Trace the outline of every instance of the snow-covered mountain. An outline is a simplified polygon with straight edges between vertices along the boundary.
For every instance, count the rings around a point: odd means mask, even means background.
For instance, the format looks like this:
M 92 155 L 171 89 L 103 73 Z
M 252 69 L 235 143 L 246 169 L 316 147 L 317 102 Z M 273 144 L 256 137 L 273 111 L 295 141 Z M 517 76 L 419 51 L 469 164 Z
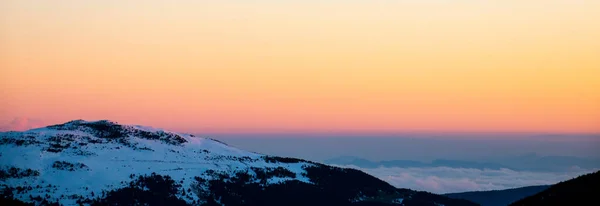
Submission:
M 64 205 L 90 204 L 95 205 L 127 205 L 138 204 L 161 205 L 313 205 L 409 205 L 425 203 L 431 205 L 473 205 L 469 202 L 451 199 L 436 195 L 395 188 L 380 180 L 356 170 L 338 168 L 303 160 L 270 156 L 240 150 L 213 139 L 155 129 L 150 127 L 125 125 L 105 120 L 93 121 L 76 120 L 61 124 L 20 132 L 0 132 L 0 189 L 2 193 L 2 201 L 24 202 L 39 205 L 56 203 Z

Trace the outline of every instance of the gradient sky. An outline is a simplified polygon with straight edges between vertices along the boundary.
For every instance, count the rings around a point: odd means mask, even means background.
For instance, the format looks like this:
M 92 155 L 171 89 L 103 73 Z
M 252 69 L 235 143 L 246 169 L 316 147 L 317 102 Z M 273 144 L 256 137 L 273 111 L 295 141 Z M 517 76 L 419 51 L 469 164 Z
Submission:
M 76 1 L 5 0 L 0 3 L 0 122 L 10 122 L 16 117 L 36 118 L 48 123 L 57 123 L 75 119 L 111 119 L 122 123 L 147 125 L 188 132 L 380 132 L 435 131 L 600 133 L 600 1 L 590 0 L 402 0 L 256 1 L 226 0 L 212 1 L 104 0 Z

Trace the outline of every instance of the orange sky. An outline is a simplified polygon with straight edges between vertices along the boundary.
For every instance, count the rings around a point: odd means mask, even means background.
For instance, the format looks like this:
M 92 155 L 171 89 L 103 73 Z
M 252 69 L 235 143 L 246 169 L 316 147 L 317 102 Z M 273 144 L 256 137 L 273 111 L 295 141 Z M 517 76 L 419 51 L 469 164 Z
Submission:
M 276 131 L 331 132 L 471 131 L 478 132 L 543 132 L 600 133 L 600 1 L 569 0 L 489 1 L 462 0 L 452 1 L 433 0 L 271 1 L 264 0 L 250 1 L 128 1 L 122 0 L 62 1 L 6 0 L 0 3 L 0 122 L 9 122 L 16 117 L 36 118 L 50 124 L 76 119 L 108 119 L 131 124 L 141 124 L 188 132 L 272 132 Z

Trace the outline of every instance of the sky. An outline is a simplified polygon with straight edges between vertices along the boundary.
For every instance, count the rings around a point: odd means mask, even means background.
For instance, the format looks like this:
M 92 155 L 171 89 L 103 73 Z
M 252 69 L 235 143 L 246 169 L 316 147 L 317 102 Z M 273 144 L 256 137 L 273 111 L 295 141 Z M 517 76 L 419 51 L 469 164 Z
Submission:
M 419 131 L 440 132 L 532 132 L 555 133 L 600 133 L 600 10 L 600 1 L 588 0 L 485 0 L 417 0 L 283 1 L 262 0 L 250 1 L 230 0 L 212 1 L 106 0 L 74 1 L 5 0 L 0 3 L 0 122 L 27 128 L 26 122 L 54 124 L 76 119 L 108 119 L 122 123 L 146 125 L 184 132 L 241 133 L 295 132 L 312 133 L 344 132 L 349 133 L 385 133 Z

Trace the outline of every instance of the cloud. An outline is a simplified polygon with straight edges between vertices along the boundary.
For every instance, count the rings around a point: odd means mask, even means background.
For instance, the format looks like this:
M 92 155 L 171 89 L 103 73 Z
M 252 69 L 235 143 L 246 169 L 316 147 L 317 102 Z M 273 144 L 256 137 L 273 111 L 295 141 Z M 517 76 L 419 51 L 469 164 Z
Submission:
M 18 117 L 13 119 L 13 120 L 6 124 L 0 125 L 0 131 L 23 131 L 35 128 L 46 126 L 42 120 L 29 118 Z
M 422 191 L 426 191 L 439 194 L 461 192 L 474 191 L 500 190 L 520 187 L 538 185 L 548 185 L 553 184 L 576 177 L 583 174 L 594 172 L 596 170 L 586 170 L 576 169 L 566 172 L 542 172 L 516 171 L 508 169 L 481 169 L 461 168 L 441 167 L 419 168 L 399 168 L 395 167 L 389 168 L 384 167 L 376 168 L 362 168 L 354 166 L 342 166 L 361 170 L 387 182 L 399 188 L 407 188 Z

